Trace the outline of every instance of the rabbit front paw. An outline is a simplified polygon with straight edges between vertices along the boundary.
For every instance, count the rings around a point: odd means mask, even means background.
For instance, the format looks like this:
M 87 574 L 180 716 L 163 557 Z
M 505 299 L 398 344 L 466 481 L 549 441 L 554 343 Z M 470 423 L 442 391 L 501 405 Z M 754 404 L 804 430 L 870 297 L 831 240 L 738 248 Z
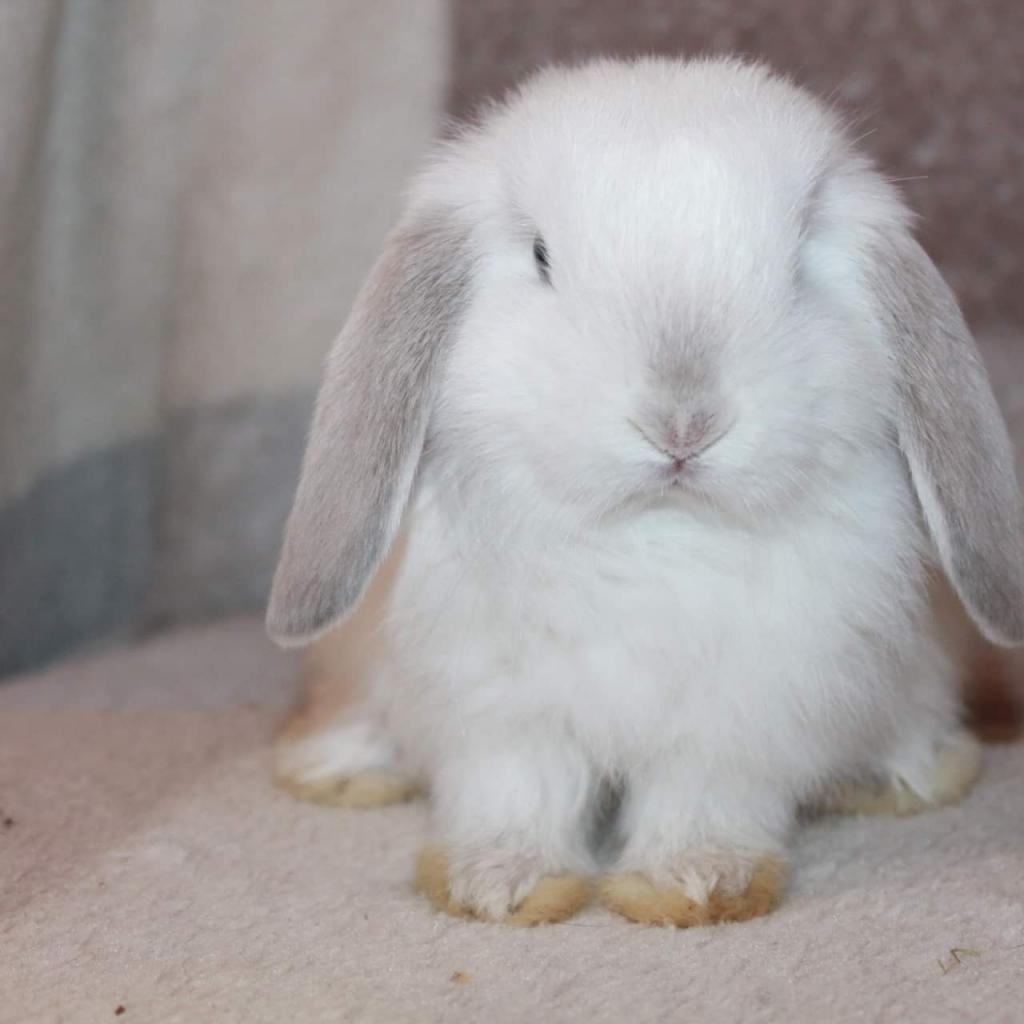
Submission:
M 532 925 L 562 921 L 574 915 L 590 900 L 590 884 L 582 876 L 571 874 L 545 874 L 539 861 L 531 857 L 487 851 L 452 858 L 440 847 L 427 847 L 420 853 L 415 876 L 415 887 L 428 898 L 435 908 L 454 916 L 519 925 Z
M 785 862 L 775 855 L 751 856 L 746 853 L 717 852 L 685 856 L 671 868 L 654 876 L 640 871 L 609 875 L 600 884 L 600 897 L 606 907 L 637 923 L 685 927 L 732 921 L 743 921 L 766 914 L 776 906 L 783 892 L 787 872 Z

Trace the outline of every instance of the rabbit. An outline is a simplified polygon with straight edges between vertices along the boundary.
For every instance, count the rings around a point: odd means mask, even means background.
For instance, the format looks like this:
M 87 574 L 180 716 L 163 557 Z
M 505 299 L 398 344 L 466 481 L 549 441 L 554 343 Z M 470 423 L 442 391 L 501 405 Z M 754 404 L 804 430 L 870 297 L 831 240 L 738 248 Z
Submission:
M 414 881 L 437 908 L 455 915 L 524 925 L 566 919 L 595 896 L 633 921 L 685 926 L 756 917 L 777 906 L 787 881 L 787 845 L 803 808 L 907 812 L 958 800 L 979 773 L 979 747 L 963 727 L 943 586 L 991 641 L 1010 646 L 1024 639 L 1024 515 L 1006 428 L 955 298 L 913 236 L 910 211 L 827 105 L 763 65 L 732 58 L 641 59 L 544 68 L 437 147 L 412 185 L 404 210 L 329 356 L 268 606 L 268 632 L 284 646 L 321 642 L 321 677 L 346 676 L 335 711 L 298 720 L 279 750 L 278 772 L 301 794 L 357 807 L 430 794 L 434 838 L 420 856 Z M 609 834 L 596 841 L 611 793 L 617 803 Z

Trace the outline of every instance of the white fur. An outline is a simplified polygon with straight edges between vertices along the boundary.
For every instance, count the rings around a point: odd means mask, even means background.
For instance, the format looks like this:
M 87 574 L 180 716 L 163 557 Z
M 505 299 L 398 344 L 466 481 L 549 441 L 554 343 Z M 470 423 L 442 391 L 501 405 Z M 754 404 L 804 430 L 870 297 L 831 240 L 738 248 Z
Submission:
M 586 823 L 601 781 L 625 787 L 617 868 L 680 880 L 697 897 L 715 881 L 701 858 L 723 849 L 759 856 L 782 848 L 799 802 L 838 777 L 872 768 L 927 779 L 927 761 L 955 729 L 954 672 L 936 638 L 926 589 L 930 548 L 894 436 L 895 370 L 857 283 L 860 232 L 907 216 L 897 196 L 849 146 L 835 117 L 809 96 L 760 68 L 731 61 L 642 61 L 543 72 L 442 151 L 413 189 L 412 204 L 455 203 L 472 223 L 479 257 L 472 302 L 448 360 L 383 625 L 388 652 L 371 683 L 405 767 L 428 779 L 457 897 L 499 916 L 545 872 L 587 870 Z M 714 441 L 672 487 L 660 445 L 700 415 Z M 540 280 L 530 250 L 539 231 L 550 255 L 552 285 Z
M 379 723 L 360 709 L 360 713 L 348 716 L 345 721 L 333 724 L 327 728 L 278 745 L 276 753 L 276 770 L 281 776 L 298 780 L 311 785 L 339 778 L 345 778 L 390 768 L 394 765 L 396 752 Z

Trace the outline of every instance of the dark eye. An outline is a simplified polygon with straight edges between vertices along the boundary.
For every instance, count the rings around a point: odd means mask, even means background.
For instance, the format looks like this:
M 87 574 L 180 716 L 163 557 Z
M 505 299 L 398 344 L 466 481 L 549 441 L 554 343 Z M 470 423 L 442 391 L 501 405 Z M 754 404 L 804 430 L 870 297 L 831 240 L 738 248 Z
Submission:
M 536 235 L 533 244 L 533 255 L 536 266 L 541 279 L 546 283 L 550 283 L 550 268 L 547 248 L 544 241 L 540 235 Z

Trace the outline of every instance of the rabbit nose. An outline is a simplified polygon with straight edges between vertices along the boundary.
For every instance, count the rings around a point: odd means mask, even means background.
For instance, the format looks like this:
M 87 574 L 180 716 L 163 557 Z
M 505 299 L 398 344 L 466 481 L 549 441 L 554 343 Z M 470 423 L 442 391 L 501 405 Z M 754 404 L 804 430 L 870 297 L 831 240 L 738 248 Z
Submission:
M 649 425 L 644 425 L 631 421 L 648 443 L 672 461 L 676 469 L 680 469 L 691 459 L 702 452 L 713 443 L 714 415 L 705 411 L 699 411 L 682 418 L 673 415 L 664 417 Z

